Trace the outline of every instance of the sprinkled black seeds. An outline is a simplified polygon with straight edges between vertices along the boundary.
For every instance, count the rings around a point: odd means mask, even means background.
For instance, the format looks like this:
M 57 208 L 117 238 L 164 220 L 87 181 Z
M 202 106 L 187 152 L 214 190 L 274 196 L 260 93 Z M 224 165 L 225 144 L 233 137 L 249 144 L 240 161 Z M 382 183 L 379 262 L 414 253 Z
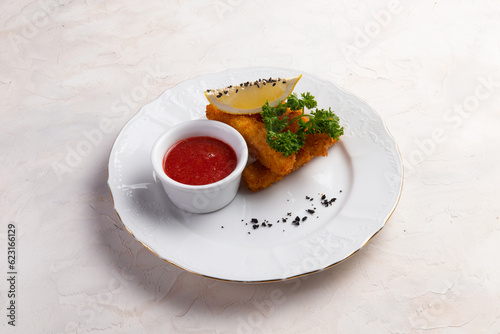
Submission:
M 320 203 L 324 206 L 327 207 L 332 205 L 337 199 L 338 198 L 332 198 L 329 200 L 325 199 Z
M 286 216 L 280 218 L 276 220 L 276 223 L 280 223 L 284 224 L 289 222 L 289 216 L 291 225 L 297 227 L 299 226 L 309 219 L 309 217 L 319 219 L 319 215 L 317 213 L 317 209 L 315 203 L 311 203 L 312 208 L 304 208 L 303 212 L 307 215 L 301 215 L 300 213 L 293 218 L 292 217 L 293 212 L 286 212 Z M 274 225 L 266 219 L 251 218 L 249 221 L 251 224 L 253 230 L 263 227 L 271 228 Z M 328 198 L 326 194 L 320 193 L 320 204 L 325 207 L 331 206 L 335 203 L 337 199 L 336 197 Z M 315 199 L 310 196 L 305 196 L 305 200 L 311 202 Z M 262 79 L 264 80 L 260 82 L 265 82 L 267 79 Z M 286 200 L 290 202 L 290 198 Z M 244 224 L 248 226 L 248 222 Z M 281 231 L 285 232 L 285 228 Z M 254 84 L 258 84 L 255 81 Z M 222 225 L 221 228 L 225 228 Z
M 299 216 L 296 216 L 294 220 L 293 219 L 292 224 L 295 226 L 299 226 L 300 224 L 300 223 L 301 220 Z
M 258 89 L 263 87 L 260 87 L 268 84 L 272 84 L 272 86 L 277 86 L 275 85 L 279 82 L 286 84 L 286 80 L 282 80 L 281 78 L 275 79 L 274 79 L 270 77 L 269 79 L 259 79 L 253 82 L 248 81 L 244 83 L 239 83 L 239 87 L 250 87 L 255 85 Z M 235 86 L 231 85 L 230 85 L 222 89 L 215 89 L 217 90 L 209 89 L 205 90 L 209 93 L 209 92 L 213 92 L 217 93 L 216 98 L 220 98 L 224 95 L 228 95 L 230 90 Z M 237 89 L 235 89 L 235 93 L 237 93 L 240 91 Z

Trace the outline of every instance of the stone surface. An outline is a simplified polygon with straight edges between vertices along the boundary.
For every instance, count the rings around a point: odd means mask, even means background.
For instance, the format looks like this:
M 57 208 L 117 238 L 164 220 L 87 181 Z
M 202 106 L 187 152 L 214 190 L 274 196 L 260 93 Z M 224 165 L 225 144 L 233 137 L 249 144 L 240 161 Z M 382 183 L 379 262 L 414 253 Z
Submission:
M 500 333 L 500 271 L 497 258 L 500 253 L 500 230 L 498 130 L 500 123 L 500 3 L 492 0 L 470 2 L 350 1 L 241 1 L 235 0 L 175 1 L 23 0 L 2 4 L 0 15 L 0 107 L 2 118 L 0 125 L 0 206 L 1 326 L 8 333 L 391 333 Z M 317 75 L 360 97 L 377 110 L 398 142 L 405 165 L 405 182 L 400 204 L 385 227 L 359 253 L 323 273 L 280 283 L 240 284 L 216 281 L 190 274 L 156 257 L 125 230 L 114 210 L 106 182 L 109 151 L 120 129 L 139 109 L 171 86 L 198 75 L 249 66 L 274 66 L 294 69 Z M 9 297 L 8 241 L 9 223 L 16 227 L 15 297 Z M 15 301 L 15 327 L 9 324 L 9 302 Z

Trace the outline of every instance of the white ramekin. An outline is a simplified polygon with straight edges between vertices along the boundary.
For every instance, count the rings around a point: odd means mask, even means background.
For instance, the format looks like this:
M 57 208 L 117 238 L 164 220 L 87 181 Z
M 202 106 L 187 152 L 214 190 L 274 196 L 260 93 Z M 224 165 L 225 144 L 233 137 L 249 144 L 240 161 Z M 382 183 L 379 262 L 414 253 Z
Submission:
M 193 120 L 177 124 L 170 128 L 158 138 L 152 148 L 151 154 L 151 158 L 155 180 L 161 182 L 164 189 L 171 202 L 181 209 L 194 213 L 206 213 L 218 210 L 229 204 L 233 200 L 237 193 L 241 179 L 242 172 L 246 165 L 248 157 L 248 149 L 245 140 L 238 131 L 228 125 L 218 121 L 208 120 Z M 196 136 L 209 136 L 220 140 L 231 146 L 235 151 L 237 158 L 237 164 L 235 170 L 225 178 L 217 182 L 205 185 L 187 185 L 176 181 L 167 176 L 163 168 L 163 162 L 165 154 L 171 146 L 181 140 Z

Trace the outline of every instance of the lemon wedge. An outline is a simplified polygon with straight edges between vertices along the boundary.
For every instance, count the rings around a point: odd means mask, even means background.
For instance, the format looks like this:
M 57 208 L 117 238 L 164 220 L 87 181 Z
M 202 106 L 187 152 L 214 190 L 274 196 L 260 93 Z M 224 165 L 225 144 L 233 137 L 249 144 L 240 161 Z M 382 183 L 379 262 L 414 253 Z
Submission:
M 261 79 L 251 82 L 247 82 L 234 86 L 230 86 L 219 89 L 209 89 L 205 91 L 205 95 L 209 102 L 220 110 L 232 114 L 251 114 L 260 113 L 263 105 L 268 101 L 271 106 L 276 107 L 280 101 L 284 101 L 292 92 L 295 86 L 302 76 L 302 75 L 289 78 L 277 78 Z

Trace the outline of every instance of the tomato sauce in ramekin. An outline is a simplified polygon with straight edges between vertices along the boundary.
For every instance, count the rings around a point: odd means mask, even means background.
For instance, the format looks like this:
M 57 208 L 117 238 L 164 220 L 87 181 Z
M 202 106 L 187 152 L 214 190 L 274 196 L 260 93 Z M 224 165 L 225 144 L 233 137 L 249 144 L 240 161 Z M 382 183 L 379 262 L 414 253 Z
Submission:
M 191 185 L 204 185 L 217 182 L 223 179 L 233 172 L 237 164 L 237 157 L 233 148 L 221 140 L 207 136 L 198 136 L 184 139 L 171 146 L 167 151 L 163 160 L 163 168 L 167 176 L 180 183 Z

